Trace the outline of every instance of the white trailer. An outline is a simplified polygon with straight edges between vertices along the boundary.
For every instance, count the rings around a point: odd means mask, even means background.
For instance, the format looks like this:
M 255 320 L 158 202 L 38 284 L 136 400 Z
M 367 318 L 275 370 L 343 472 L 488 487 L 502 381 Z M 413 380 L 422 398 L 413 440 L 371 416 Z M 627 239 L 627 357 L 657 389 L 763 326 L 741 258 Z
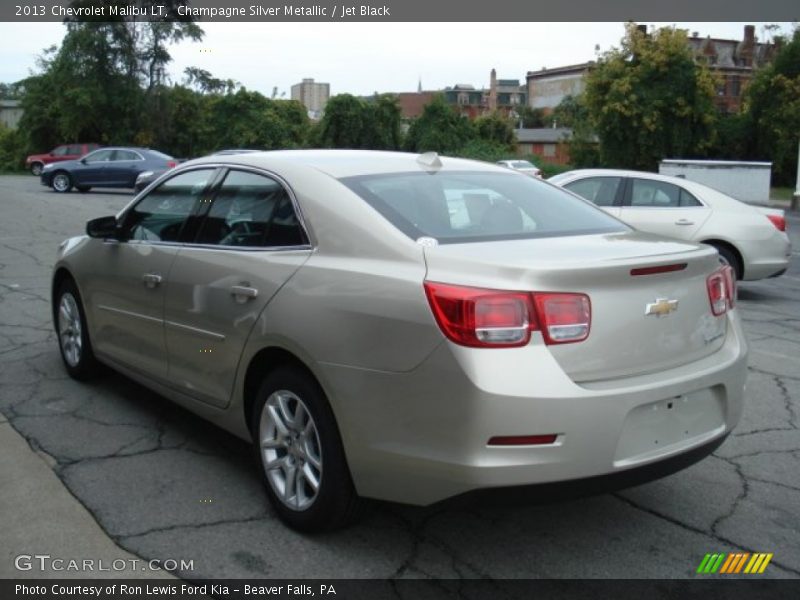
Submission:
M 743 202 L 753 204 L 768 205 L 770 197 L 771 170 L 772 162 L 756 162 L 705 160 L 664 159 L 659 163 L 659 174 L 681 177 L 706 185 Z

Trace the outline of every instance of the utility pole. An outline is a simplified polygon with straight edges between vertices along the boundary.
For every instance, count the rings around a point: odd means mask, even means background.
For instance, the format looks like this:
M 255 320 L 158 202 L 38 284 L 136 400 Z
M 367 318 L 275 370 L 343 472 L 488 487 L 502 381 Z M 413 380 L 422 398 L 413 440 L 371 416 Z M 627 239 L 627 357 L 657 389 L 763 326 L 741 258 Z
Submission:
M 795 211 L 798 207 L 798 202 L 800 202 L 800 140 L 798 143 L 798 160 L 796 180 L 796 188 L 792 197 L 790 205 L 790 210 Z

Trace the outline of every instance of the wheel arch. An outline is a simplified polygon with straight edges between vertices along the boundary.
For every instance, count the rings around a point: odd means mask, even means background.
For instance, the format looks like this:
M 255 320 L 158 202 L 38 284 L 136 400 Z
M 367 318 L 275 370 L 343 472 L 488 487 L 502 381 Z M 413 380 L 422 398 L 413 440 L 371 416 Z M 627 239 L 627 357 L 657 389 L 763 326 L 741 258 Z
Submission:
M 51 293 L 51 308 L 54 327 L 56 326 L 56 303 L 57 299 L 56 296 L 60 286 L 65 282 L 63 281 L 71 280 L 80 294 L 80 289 L 76 280 L 72 273 L 64 266 L 59 266 L 54 273 L 52 278 Z
M 745 265 L 743 256 L 740 250 L 734 244 L 729 241 L 717 238 L 710 238 L 702 240 L 700 243 L 715 246 L 723 246 L 732 252 L 738 261 L 738 268 L 737 277 L 740 281 L 744 279 L 745 269 Z
M 245 373 L 242 388 L 244 418 L 248 432 L 252 432 L 252 411 L 261 382 L 267 374 L 281 367 L 288 366 L 293 366 L 302 370 L 324 391 L 324 387 L 319 379 L 303 360 L 295 354 L 280 346 L 267 346 L 258 351 L 250 360 Z

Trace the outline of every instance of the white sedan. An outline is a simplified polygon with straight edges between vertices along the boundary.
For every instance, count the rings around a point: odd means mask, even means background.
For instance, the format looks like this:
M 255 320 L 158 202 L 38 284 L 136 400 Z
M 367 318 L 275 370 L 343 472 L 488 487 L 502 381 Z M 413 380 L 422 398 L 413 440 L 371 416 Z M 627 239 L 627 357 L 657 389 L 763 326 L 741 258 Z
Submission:
M 582 197 L 637 229 L 683 240 L 709 244 L 717 249 L 722 259 L 733 267 L 740 280 L 754 280 L 779 276 L 786 270 L 791 256 L 791 244 L 786 232 L 786 221 L 782 210 L 747 205 L 705 185 L 679 178 L 645 172 L 604 169 L 573 170 L 554 176 L 549 181 Z
M 497 161 L 498 165 L 514 170 L 533 177 L 541 178 L 541 170 L 528 160 L 512 159 L 510 160 L 503 160 Z

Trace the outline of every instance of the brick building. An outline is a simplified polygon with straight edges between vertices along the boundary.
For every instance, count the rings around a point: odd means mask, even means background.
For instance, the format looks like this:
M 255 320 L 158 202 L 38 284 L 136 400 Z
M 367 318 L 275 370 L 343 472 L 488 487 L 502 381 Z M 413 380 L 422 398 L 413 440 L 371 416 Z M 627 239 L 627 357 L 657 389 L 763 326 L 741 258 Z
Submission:
M 476 89 L 473 85 L 463 84 L 457 84 L 452 87 L 448 87 L 442 92 L 446 101 L 457 109 L 461 114 L 473 119 L 496 111 L 505 116 L 516 116 L 516 109 L 527 104 L 527 88 L 516 79 L 497 79 L 495 68 L 490 71 L 490 82 L 488 88 Z
M 718 77 L 716 104 L 720 111 L 726 113 L 734 113 L 740 110 L 744 92 L 756 70 L 772 61 L 778 48 L 775 44 L 758 42 L 755 36 L 755 26 L 745 25 L 742 40 L 719 39 L 708 37 L 699 37 L 695 31 L 689 38 L 689 44 L 697 62 L 704 62 Z

